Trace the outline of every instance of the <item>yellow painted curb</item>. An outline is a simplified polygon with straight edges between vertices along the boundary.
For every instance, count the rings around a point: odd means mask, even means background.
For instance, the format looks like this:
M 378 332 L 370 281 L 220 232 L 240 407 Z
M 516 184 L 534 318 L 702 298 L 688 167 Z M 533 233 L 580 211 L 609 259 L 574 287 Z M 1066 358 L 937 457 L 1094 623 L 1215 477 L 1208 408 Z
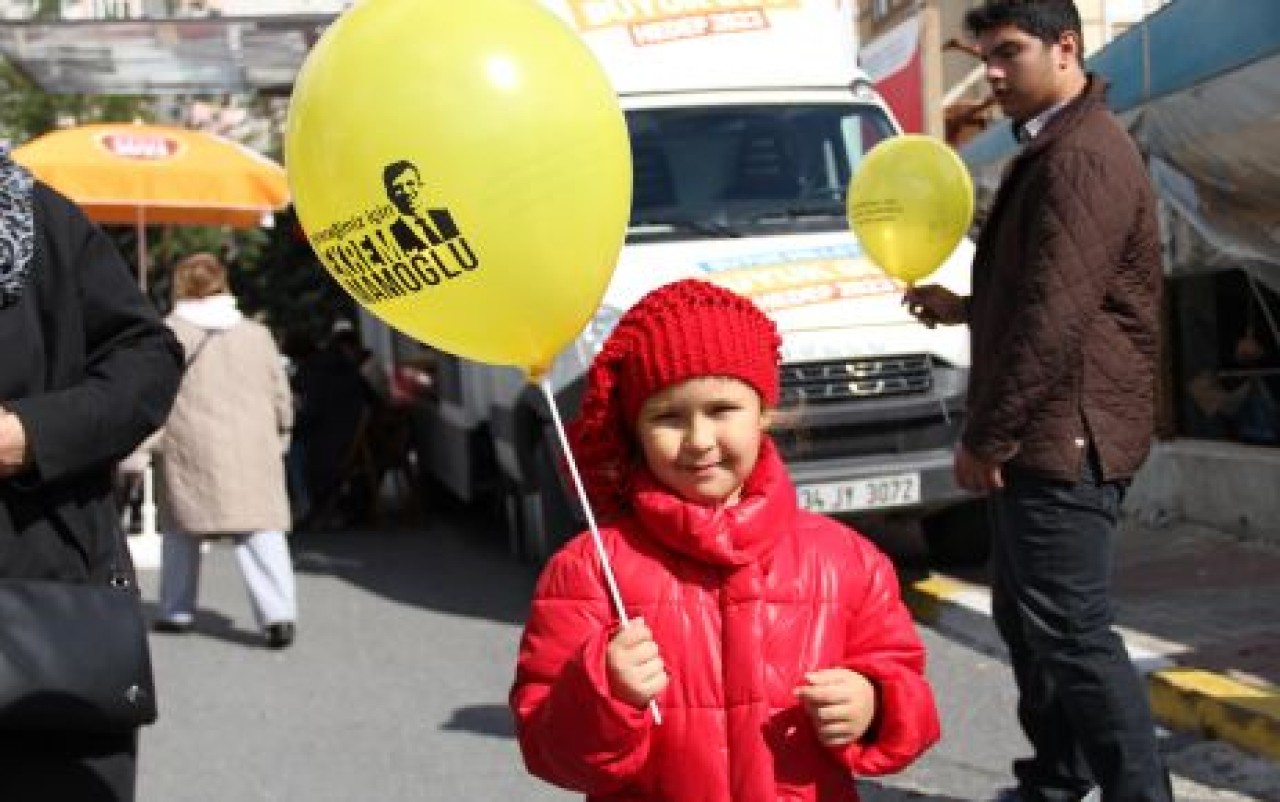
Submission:
M 1171 729 L 1195 733 L 1227 743 L 1274 760 L 1280 760 L 1280 687 L 1260 683 L 1254 684 L 1244 683 L 1214 672 L 1186 667 L 1172 667 L 1153 671 L 1145 675 L 1152 713 L 1160 723 Z M 933 574 L 903 583 L 903 598 L 916 620 L 933 625 L 945 624 L 949 613 L 960 610 L 960 600 L 975 589 L 971 583 L 941 575 Z
M 964 583 L 934 574 L 925 578 L 909 582 L 905 589 L 908 605 L 917 618 L 930 622 L 936 622 L 940 617 L 942 611 L 947 604 L 969 586 Z
M 1273 759 L 1280 759 L 1280 688 L 1246 684 L 1215 673 L 1193 668 L 1170 668 L 1148 674 L 1148 689 L 1153 713 L 1160 722 L 1172 728 L 1199 732 Z

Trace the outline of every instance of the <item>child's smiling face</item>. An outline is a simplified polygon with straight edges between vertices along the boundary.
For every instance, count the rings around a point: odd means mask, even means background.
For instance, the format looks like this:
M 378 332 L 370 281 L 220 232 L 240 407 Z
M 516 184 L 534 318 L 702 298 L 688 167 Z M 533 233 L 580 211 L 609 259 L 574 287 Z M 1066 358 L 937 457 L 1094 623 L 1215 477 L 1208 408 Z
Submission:
M 637 425 L 637 434 L 646 463 L 656 478 L 673 491 L 687 500 L 703 504 L 735 503 L 742 487 L 756 465 L 763 435 L 770 419 L 755 388 L 737 379 L 722 377 L 697 377 L 671 386 L 649 397 L 641 407 Z

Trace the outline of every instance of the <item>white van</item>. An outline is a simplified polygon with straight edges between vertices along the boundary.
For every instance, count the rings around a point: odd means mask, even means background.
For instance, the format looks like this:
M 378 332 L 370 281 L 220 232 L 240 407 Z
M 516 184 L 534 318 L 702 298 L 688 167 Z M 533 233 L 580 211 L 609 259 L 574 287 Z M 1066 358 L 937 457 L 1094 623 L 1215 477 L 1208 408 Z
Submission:
M 581 336 L 557 358 L 549 377 L 566 421 L 576 411 L 585 368 L 622 312 L 655 286 L 692 275 L 717 282 L 752 298 L 775 319 L 784 335 L 783 402 L 796 424 L 776 433 L 804 507 L 834 514 L 887 510 L 937 511 L 966 500 L 951 479 L 951 452 L 960 430 L 969 357 L 964 327 L 927 329 L 909 316 L 901 304 L 902 288 L 866 260 L 845 219 L 845 189 L 865 152 L 899 130 L 890 112 L 858 67 L 854 3 L 819 0 L 543 0 L 582 35 L 611 76 L 626 114 L 633 152 L 634 196 L 626 243 L 600 309 Z M 561 481 L 559 445 L 542 395 L 517 372 L 438 354 L 435 402 L 421 410 L 419 446 L 423 467 L 454 494 L 469 501 L 495 490 L 504 498 L 513 547 L 535 560 L 544 558 L 582 525 L 575 497 Z M 932 280 L 966 295 L 972 246 L 966 241 Z

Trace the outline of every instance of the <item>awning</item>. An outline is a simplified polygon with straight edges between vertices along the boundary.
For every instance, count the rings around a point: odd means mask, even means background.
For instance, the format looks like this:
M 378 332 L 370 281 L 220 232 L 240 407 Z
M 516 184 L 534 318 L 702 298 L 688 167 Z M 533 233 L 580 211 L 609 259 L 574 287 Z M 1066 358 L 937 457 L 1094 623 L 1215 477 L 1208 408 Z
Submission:
M 1243 268 L 1280 293 L 1280 205 L 1276 201 L 1280 184 L 1280 56 L 1275 56 L 1213 79 L 1189 91 L 1178 93 L 1148 106 L 1130 119 L 1131 132 L 1148 154 L 1153 181 L 1170 217 L 1173 273 Z
M 305 57 L 334 15 L 328 14 L 255 16 L 251 17 L 214 17 L 153 20 L 6 20 L 0 27 L 0 53 L 44 91 L 53 94 L 113 94 L 136 95 L 255 93 L 287 95 Z

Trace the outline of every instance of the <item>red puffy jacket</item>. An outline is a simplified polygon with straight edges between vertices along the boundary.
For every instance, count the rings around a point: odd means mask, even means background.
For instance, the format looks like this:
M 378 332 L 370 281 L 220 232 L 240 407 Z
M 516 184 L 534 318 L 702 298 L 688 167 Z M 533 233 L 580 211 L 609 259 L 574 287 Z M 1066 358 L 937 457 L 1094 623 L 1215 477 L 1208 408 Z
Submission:
M 525 764 L 534 775 L 602 802 L 773 802 L 809 800 L 848 802 L 858 799 L 853 776 L 899 771 L 939 738 L 939 724 L 931 690 L 924 676 L 924 649 L 900 597 L 894 568 L 878 550 L 851 530 L 829 519 L 797 509 L 793 485 L 768 441 L 739 504 L 722 509 L 684 503 L 644 474 L 632 494 L 633 514 L 601 532 L 629 616 L 642 616 L 652 630 L 672 681 L 657 700 L 663 721 L 657 726 L 648 713 L 609 696 L 604 650 L 618 626 L 590 535 L 580 535 L 553 557 L 540 578 L 522 640 L 511 701 Z M 833 750 L 822 745 L 794 693 L 807 671 L 844 666 L 865 675 L 877 688 L 878 715 L 864 740 Z

